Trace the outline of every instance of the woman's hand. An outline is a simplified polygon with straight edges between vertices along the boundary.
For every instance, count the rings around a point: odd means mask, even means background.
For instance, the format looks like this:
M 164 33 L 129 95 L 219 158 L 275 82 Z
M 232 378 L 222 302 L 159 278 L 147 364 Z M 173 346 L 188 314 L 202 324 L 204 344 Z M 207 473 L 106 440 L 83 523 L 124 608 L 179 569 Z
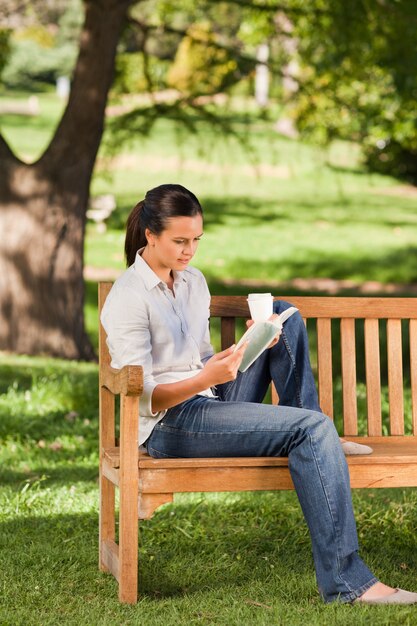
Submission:
M 229 348 L 214 355 L 207 361 L 203 370 L 202 373 L 208 382 L 208 386 L 210 387 L 236 379 L 239 366 L 241 362 L 248 343 L 245 342 L 238 350 L 235 350 L 235 345 L 230 346 Z
M 281 335 L 281 331 L 272 341 L 268 346 L 267 348 L 269 349 L 271 348 L 278 343 L 279 339 Z M 274 313 L 269 317 L 267 321 L 272 321 L 277 318 L 279 317 L 279 315 Z M 246 321 L 246 325 L 249 329 L 255 322 L 251 319 L 250 319 Z

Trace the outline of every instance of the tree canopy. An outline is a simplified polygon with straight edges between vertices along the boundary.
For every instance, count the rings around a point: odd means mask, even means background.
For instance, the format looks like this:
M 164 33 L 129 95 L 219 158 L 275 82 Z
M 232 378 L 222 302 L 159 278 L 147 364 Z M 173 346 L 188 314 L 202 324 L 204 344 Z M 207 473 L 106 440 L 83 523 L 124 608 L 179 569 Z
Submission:
M 252 94 L 257 45 L 267 42 L 270 50 L 268 64 L 271 75 L 271 94 L 293 120 L 302 135 L 324 144 L 337 137 L 360 142 L 368 167 L 417 181 L 417 133 L 414 106 L 417 94 L 416 58 L 417 4 L 412 0 L 365 2 L 357 0 L 347 3 L 342 0 L 317 0 L 307 3 L 296 0 L 250 2 L 246 0 L 215 2 L 211 0 L 142 0 L 131 4 L 118 43 L 114 89 L 118 94 L 159 91 L 171 87 L 178 91 L 177 116 L 180 103 L 183 108 L 183 121 L 187 116 L 185 109 L 199 95 L 235 91 Z M 75 41 L 80 28 L 81 0 L 44 2 L 17 0 L 7 3 L 1 24 L 4 28 L 13 23 L 18 24 L 18 35 L 10 37 L 0 33 L 0 65 L 8 52 L 9 60 L 3 73 L 3 80 L 10 85 L 28 85 L 32 79 L 53 81 L 60 72 L 67 76 L 75 59 Z M 154 119 L 155 111 L 138 107 L 137 117 Z M 290 77 L 296 88 L 287 93 L 285 86 L 285 77 Z M 140 121 L 130 114 L 122 123 L 138 125 Z
M 297 50 L 299 61 L 299 77 L 302 89 L 292 104 L 292 112 L 302 133 L 324 143 L 336 137 L 360 142 L 365 160 L 369 168 L 417 182 L 417 118 L 415 112 L 415 104 L 417 97 L 417 4 L 411 0 L 399 0 L 395 2 L 364 2 L 357 0 L 347 3 L 324 0 L 319 3 L 321 10 L 295 21 L 293 34 L 297 39 Z

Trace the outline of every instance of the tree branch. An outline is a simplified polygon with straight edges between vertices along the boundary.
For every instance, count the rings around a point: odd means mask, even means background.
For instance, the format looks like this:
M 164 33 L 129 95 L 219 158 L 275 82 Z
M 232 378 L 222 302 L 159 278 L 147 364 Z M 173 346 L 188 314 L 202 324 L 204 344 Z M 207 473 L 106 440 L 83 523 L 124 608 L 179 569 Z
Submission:
M 204 104 L 200 98 L 179 96 L 176 100 L 169 102 L 153 102 L 149 105 L 134 109 L 109 122 L 110 138 L 107 144 L 107 151 L 110 156 L 117 151 L 122 143 L 128 143 L 133 137 L 142 136 L 149 136 L 155 123 L 161 119 L 170 119 L 177 123 L 178 128 L 183 128 L 193 135 L 198 135 L 201 129 L 201 123 L 220 130 L 220 135 L 226 137 L 233 137 L 244 149 L 252 159 L 253 147 L 250 139 L 251 133 L 247 130 L 251 122 L 250 117 L 245 114 L 241 115 L 233 111 L 228 115 L 224 110 L 219 112 L 211 107 L 210 102 Z M 212 137 L 219 137 L 217 133 L 212 133 Z
M 275 15 L 279 11 L 284 13 L 289 16 L 307 16 L 313 13 L 317 15 L 326 15 L 332 13 L 329 11 L 324 9 L 320 9 L 316 7 L 309 9 L 310 8 L 305 9 L 301 7 L 293 7 L 288 4 L 277 2 L 273 4 L 265 4 L 254 2 L 251 0 L 227 0 L 229 4 L 235 5 L 241 8 Z M 216 5 L 219 0 L 208 0 L 208 4 Z
M 245 64 L 252 69 L 257 65 L 265 65 L 275 74 L 283 77 L 287 77 L 287 73 L 282 68 L 282 64 L 277 64 L 271 59 L 266 62 L 261 62 L 255 57 L 241 52 L 237 46 L 229 45 L 214 40 L 210 42 L 210 46 L 219 50 L 224 50 Z M 182 37 L 187 36 L 191 37 L 194 42 L 207 45 L 207 41 L 202 38 L 190 35 L 187 29 L 178 29 L 165 24 L 159 25 L 148 24 L 133 17 L 129 17 L 129 23 L 138 27 L 142 32 L 146 34 L 150 31 L 163 31 L 164 33 L 175 34 Z M 294 38 L 293 34 L 289 33 L 284 30 L 278 30 L 279 37 L 288 37 L 290 40 Z M 149 54 L 142 50 L 145 55 Z

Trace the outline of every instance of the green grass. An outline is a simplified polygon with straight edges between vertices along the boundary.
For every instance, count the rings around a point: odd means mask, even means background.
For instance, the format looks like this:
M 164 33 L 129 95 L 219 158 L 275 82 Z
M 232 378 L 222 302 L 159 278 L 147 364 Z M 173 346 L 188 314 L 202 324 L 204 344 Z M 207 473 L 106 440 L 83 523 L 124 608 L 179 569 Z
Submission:
M 178 148 L 172 126 L 166 121 L 160 123 L 152 140 L 136 141 L 123 161 L 113 163 L 110 180 L 97 168 L 92 194 L 114 192 L 119 207 L 109 221 L 109 232 L 99 236 L 91 226 L 86 243 L 87 265 L 100 264 L 119 270 L 123 268 L 123 225 L 130 210 L 148 189 L 163 182 L 175 181 L 190 187 L 201 199 L 205 213 L 205 233 L 195 260 L 207 277 L 212 288 L 221 290 L 226 278 L 238 284 L 248 279 L 280 282 L 300 278 L 330 278 L 361 283 L 365 281 L 394 282 L 406 285 L 417 280 L 415 233 L 417 217 L 415 196 L 389 195 L 385 191 L 398 183 L 394 179 L 368 174 L 359 169 L 356 147 L 341 143 L 327 152 L 277 136 L 269 123 L 264 122 L 255 139 L 253 156 L 261 173 L 259 177 L 247 154 L 234 143 L 210 142 L 202 155 L 195 138 L 189 141 L 182 162 L 172 156 Z M 204 146 L 204 133 L 200 141 Z
M 205 212 L 205 234 L 194 262 L 205 272 L 213 291 L 224 291 L 226 279 L 235 283 L 226 289 L 239 291 L 239 284 L 249 280 L 282 282 L 295 279 L 324 278 L 353 281 L 354 285 L 366 281 L 391 282 L 407 285 L 417 281 L 415 231 L 417 223 L 416 198 L 398 191 L 397 195 L 386 195 L 387 188 L 398 186 L 396 179 L 365 173 L 361 168 L 356 144 L 338 143 L 325 150 L 281 137 L 274 132 L 272 120 L 259 121 L 246 128 L 252 147 L 246 152 L 234 139 L 224 140 L 214 132 L 202 129 L 200 137 L 180 134 L 170 120 L 160 120 L 150 138 L 135 137 L 116 160 L 111 161 L 107 154 L 108 134 L 104 138 L 91 188 L 91 194 L 114 193 L 118 208 L 108 221 L 109 230 L 101 235 L 91 223 L 87 232 L 85 258 L 88 266 L 121 270 L 123 266 L 123 228 L 129 211 L 148 189 L 163 182 L 178 182 L 191 188 L 201 199 Z M 40 94 L 40 116 L 33 118 L 11 115 L 2 115 L 2 130 L 18 153 L 35 158 L 40 154 L 57 122 L 63 104 L 54 94 Z M 11 102 L 12 93 L 2 98 Z
M 134 607 L 119 605 L 116 584 L 113 578 L 97 571 L 98 505 L 97 365 L 48 359 L 2 355 L 0 366 L 0 625 L 139 624 L 144 626 L 197 625 L 368 625 L 416 624 L 415 608 L 327 606 L 318 598 L 307 531 L 294 492 L 182 495 L 157 511 L 153 519 L 140 524 L 140 602 Z M 234 142 L 226 142 L 205 130 L 201 140 L 178 136 L 171 122 L 164 120 L 157 125 L 152 139 L 134 139 L 123 158 L 105 166 L 103 145 L 92 185 L 92 194 L 115 193 L 118 207 L 103 235 L 89 223 L 86 244 L 86 265 L 95 268 L 123 269 L 123 224 L 130 209 L 149 187 L 165 182 L 180 182 L 196 192 L 205 207 L 205 233 L 195 263 L 206 273 L 213 293 L 247 293 L 247 279 L 263 282 L 315 277 L 350 279 L 359 285 L 368 280 L 403 283 L 403 293 L 417 277 L 415 233 L 417 218 L 414 198 L 388 195 L 383 191 L 398 184 L 396 180 L 364 173 L 359 167 L 357 146 L 337 143 L 327 153 L 311 146 L 277 137 L 271 123 L 261 121 L 251 133 L 253 148 L 250 158 Z M 417 576 L 417 489 L 355 491 L 353 495 L 362 553 L 377 576 L 389 583 L 413 590 Z M 63 106 L 53 94 L 40 94 L 41 116 L 33 119 L 4 115 L 1 122 L 7 137 L 25 159 L 37 159 Z M 86 284 L 86 321 L 93 343 L 97 345 L 97 284 L 89 280 Z M 362 383 L 358 388 L 359 413 L 366 402 Z M 335 408 L 340 411 L 340 384 L 336 381 Z M 334 351 L 336 377 L 340 369 L 339 355 Z M 358 354 L 359 378 L 363 376 L 360 347 Z M 386 385 L 382 411 L 387 418 Z M 287 288 L 289 294 L 299 292 L 295 286 Z M 314 338 L 312 334 L 312 355 L 315 360 Z
M 160 508 L 152 520 L 141 523 L 139 551 L 141 599 L 135 607 L 123 606 L 117 602 L 117 585 L 111 576 L 97 571 L 98 494 L 97 489 L 97 365 L 4 355 L 0 367 L 3 394 L 0 398 L 0 482 L 0 588 L 2 596 L 0 623 L 13 625 L 28 624 L 142 624 L 146 626 L 204 624 L 222 625 L 317 624 L 414 624 L 414 608 L 326 606 L 318 598 L 308 535 L 294 492 L 180 495 L 174 504 Z M 354 501 L 362 554 L 379 577 L 395 585 L 413 589 L 417 574 L 417 491 L 413 489 L 354 491 Z
M 27 107 L 29 96 L 33 95 L 37 98 L 39 106 L 39 115 L 33 116 L 25 116 L 10 113 L 1 115 L 1 128 L 7 141 L 9 141 L 12 148 L 20 158 L 26 162 L 32 162 L 38 158 L 47 145 L 52 131 L 58 123 L 64 104 L 55 94 L 46 92 L 35 94 L 7 92 L 0 95 L 0 102 L 3 107 L 10 107 L 14 105 L 21 107 Z

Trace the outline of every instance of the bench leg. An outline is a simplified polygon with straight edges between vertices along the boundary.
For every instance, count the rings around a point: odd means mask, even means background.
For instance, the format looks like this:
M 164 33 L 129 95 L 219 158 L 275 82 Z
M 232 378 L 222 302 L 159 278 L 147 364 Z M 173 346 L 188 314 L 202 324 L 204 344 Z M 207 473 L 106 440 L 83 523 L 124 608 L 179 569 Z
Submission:
M 99 569 L 105 572 L 110 572 L 109 568 L 106 566 L 104 554 L 106 542 L 115 542 L 115 486 L 105 477 L 101 474 L 100 479 L 100 495 L 99 518 Z
M 139 405 L 138 398 L 121 396 L 120 407 L 120 459 L 119 482 L 120 501 L 119 514 L 119 601 L 129 603 L 136 603 L 138 588 L 138 489 L 139 485 L 138 462 L 138 423 Z
M 102 571 L 107 572 L 111 571 L 111 566 L 112 559 L 107 558 L 110 556 L 106 546 L 114 545 L 115 539 L 115 484 L 106 477 L 103 472 L 103 451 L 104 449 L 115 445 L 114 439 L 115 425 L 115 402 L 113 394 L 100 384 L 99 409 L 100 416 L 99 420 L 100 424 L 100 457 L 99 480 L 100 493 L 99 496 L 99 567 Z
M 136 603 L 138 592 L 138 516 L 137 493 L 130 489 L 124 489 L 120 484 L 120 504 L 119 527 L 119 601 L 129 603 Z

